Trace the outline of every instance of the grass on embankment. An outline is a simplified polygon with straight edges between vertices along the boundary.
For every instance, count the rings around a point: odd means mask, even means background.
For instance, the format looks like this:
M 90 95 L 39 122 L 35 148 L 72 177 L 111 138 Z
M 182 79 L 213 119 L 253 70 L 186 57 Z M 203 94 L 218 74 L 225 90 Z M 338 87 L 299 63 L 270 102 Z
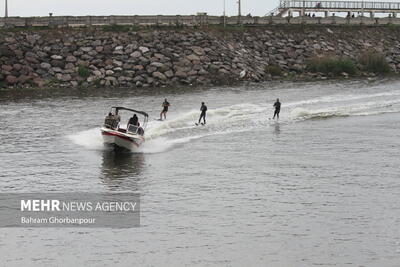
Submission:
M 388 73 L 392 70 L 391 69 L 384 55 L 381 54 L 374 51 L 365 51 L 360 55 L 358 60 L 361 66 L 362 66 L 362 70 L 369 72 L 380 74 L 384 74 Z
M 378 74 L 387 74 L 391 72 L 391 69 L 384 55 L 381 54 L 375 51 L 366 51 L 361 53 L 356 62 L 349 58 L 344 57 L 330 56 L 314 57 L 307 61 L 306 69 L 311 72 L 322 73 L 329 76 L 340 76 L 345 73 L 351 76 L 358 74 L 360 71 Z
M 322 73 L 326 75 L 333 76 L 339 76 L 343 73 L 347 73 L 349 75 L 355 75 L 357 72 L 357 67 L 355 63 L 351 59 L 347 58 L 341 58 L 333 56 L 326 56 L 322 57 L 315 57 L 307 61 L 307 70 L 313 72 Z

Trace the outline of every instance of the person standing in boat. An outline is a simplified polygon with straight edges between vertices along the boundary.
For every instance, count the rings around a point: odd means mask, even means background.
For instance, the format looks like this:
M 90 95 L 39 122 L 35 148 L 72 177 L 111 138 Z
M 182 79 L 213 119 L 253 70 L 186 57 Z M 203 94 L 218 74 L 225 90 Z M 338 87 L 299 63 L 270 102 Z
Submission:
M 115 128 L 115 119 L 114 115 L 110 112 L 109 112 L 105 119 L 104 125 L 106 126 L 104 127 L 111 128 Z
M 276 116 L 279 121 L 279 115 L 281 107 L 281 102 L 280 104 L 279 97 L 274 104 L 273 106 L 275 109 L 273 118 L 274 120 Z
M 163 109 L 161 113 L 160 114 L 160 120 L 162 120 L 162 115 L 164 115 L 164 119 L 166 120 L 166 115 L 168 111 L 168 109 L 170 105 L 171 104 L 167 101 L 166 97 L 164 101 L 162 104 Z
M 201 113 L 200 116 L 198 123 L 199 125 L 201 121 L 202 118 L 203 120 L 203 125 L 207 124 L 206 123 L 206 117 L 207 107 L 203 101 L 202 104 L 200 108 Z

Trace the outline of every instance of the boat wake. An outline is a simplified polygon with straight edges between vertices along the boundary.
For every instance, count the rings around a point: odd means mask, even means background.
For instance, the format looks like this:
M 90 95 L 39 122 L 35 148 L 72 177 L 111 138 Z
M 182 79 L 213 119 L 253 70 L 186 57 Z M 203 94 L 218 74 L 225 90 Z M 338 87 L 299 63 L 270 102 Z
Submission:
M 207 126 L 195 126 L 194 123 L 198 120 L 199 110 L 191 110 L 170 116 L 167 121 L 153 121 L 149 122 L 146 132 L 146 143 L 136 152 L 143 153 L 159 153 L 169 150 L 173 147 L 182 144 L 198 139 L 217 135 L 250 131 L 258 128 L 267 127 L 276 124 L 270 117 L 273 111 L 271 106 L 264 104 L 243 103 L 234 105 L 217 108 L 209 108 L 207 115 Z M 339 95 L 325 96 L 317 98 L 307 99 L 295 102 L 283 102 L 281 116 L 279 121 L 281 124 L 298 123 L 308 120 L 327 119 L 354 116 L 366 116 L 400 112 L 400 91 L 392 91 L 372 94 Z M 68 136 L 71 141 L 88 149 L 95 150 L 104 150 L 102 138 L 99 128 L 94 128 Z

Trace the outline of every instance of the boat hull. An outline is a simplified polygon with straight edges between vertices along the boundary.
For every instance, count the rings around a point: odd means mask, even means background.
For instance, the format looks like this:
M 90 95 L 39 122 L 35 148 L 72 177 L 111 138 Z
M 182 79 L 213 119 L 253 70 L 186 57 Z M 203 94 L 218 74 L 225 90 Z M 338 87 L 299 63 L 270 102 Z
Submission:
M 105 145 L 114 147 L 116 149 L 123 149 L 133 151 L 137 151 L 139 147 L 143 144 L 145 140 L 143 136 L 135 134 L 129 134 L 110 129 L 104 128 L 101 129 L 103 140 L 103 142 Z

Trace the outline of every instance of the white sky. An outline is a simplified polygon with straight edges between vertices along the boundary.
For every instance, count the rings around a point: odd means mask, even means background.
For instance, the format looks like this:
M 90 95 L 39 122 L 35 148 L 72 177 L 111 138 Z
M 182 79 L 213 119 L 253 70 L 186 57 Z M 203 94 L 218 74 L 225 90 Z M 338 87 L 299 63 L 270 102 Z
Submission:
M 200 12 L 206 12 L 211 15 L 222 15 L 223 11 L 223 0 L 8 0 L 9 10 L 9 16 L 47 16 L 51 11 L 55 16 L 70 15 L 178 15 L 191 15 Z M 242 0 L 242 14 L 245 15 L 249 13 L 253 15 L 262 16 L 266 14 L 279 5 L 279 0 Z M 227 15 L 237 15 L 237 0 L 225 0 Z M 4 16 L 4 6 L 5 0 L 0 0 L 0 16 Z M 375 0 L 386 2 L 400 2 L 400 0 Z
M 199 12 L 206 12 L 211 15 L 222 15 L 223 11 L 223 0 L 8 0 L 9 12 L 9 16 L 47 16 L 51 11 L 55 16 L 70 15 L 164 15 L 190 15 Z M 242 14 L 246 14 L 250 13 L 253 15 L 263 16 L 279 5 L 279 0 L 242 0 Z M 227 15 L 237 15 L 237 0 L 225 0 Z M 5 0 L 0 0 L 0 16 L 4 16 Z

